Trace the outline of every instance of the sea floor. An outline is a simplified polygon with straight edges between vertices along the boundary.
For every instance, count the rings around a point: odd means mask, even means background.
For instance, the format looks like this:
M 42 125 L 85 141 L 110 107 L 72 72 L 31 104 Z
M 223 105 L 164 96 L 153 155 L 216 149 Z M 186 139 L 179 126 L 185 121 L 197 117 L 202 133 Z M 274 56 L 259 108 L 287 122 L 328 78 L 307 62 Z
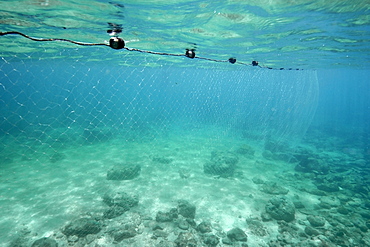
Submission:
M 118 136 L 102 142 L 86 143 L 82 145 L 63 145 L 58 149 L 47 145 L 41 148 L 27 144 L 20 147 L 6 139 L 1 140 L 8 145 L 1 150 L 2 161 L 0 175 L 0 246 L 163 246 L 365 246 L 370 246 L 370 200 L 369 189 L 370 181 L 369 150 L 362 149 L 362 140 L 349 140 L 347 135 L 330 136 L 321 130 L 311 130 L 300 145 L 294 149 L 273 141 L 256 141 L 236 135 L 221 134 L 215 137 L 216 130 L 208 132 L 202 129 L 188 131 L 172 132 L 153 138 L 128 141 Z M 9 147 L 13 150 L 12 155 L 7 155 Z M 29 152 L 24 152 L 25 145 Z M 120 169 L 127 167 L 132 170 Z

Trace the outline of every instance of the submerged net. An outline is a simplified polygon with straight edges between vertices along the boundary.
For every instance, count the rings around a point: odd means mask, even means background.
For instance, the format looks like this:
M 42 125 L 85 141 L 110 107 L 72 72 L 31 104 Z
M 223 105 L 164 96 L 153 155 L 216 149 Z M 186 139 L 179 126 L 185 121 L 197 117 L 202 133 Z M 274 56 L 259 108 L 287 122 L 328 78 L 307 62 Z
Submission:
M 5 243 L 28 242 L 35 239 L 21 229 L 44 236 L 50 236 L 59 229 L 68 237 L 75 235 L 82 238 L 95 233 L 98 229 L 80 233 L 67 223 L 80 217 L 91 219 L 91 215 L 99 215 L 108 219 L 118 217 L 117 203 L 111 193 L 122 191 L 138 195 L 143 215 L 155 211 L 150 206 L 160 208 L 173 204 L 174 199 L 186 199 L 195 203 L 213 205 L 212 199 L 193 197 L 207 192 L 204 186 L 210 181 L 201 179 L 203 175 L 230 178 L 237 176 L 235 170 L 214 166 L 215 161 L 233 165 L 237 156 L 248 153 L 257 157 L 268 157 L 277 154 L 283 149 L 295 147 L 306 131 L 315 113 L 318 91 L 316 72 L 308 70 L 287 71 L 273 70 L 191 59 L 185 57 L 171 58 L 149 54 L 141 54 L 113 50 L 106 47 L 70 48 L 58 48 L 58 44 L 52 49 L 44 46 L 45 53 L 31 52 L 15 55 L 3 56 L 0 65 L 0 151 L 2 174 L 1 195 L 1 232 Z M 243 165 L 240 161 L 238 170 L 243 171 Z M 190 183 L 190 177 L 199 177 Z
M 315 111 L 318 94 L 316 71 L 275 71 L 224 64 L 208 64 L 211 62 L 197 61 L 181 58 L 176 64 L 150 54 L 138 57 L 122 52 L 118 65 L 110 61 L 87 61 L 89 52 L 76 50 L 61 51 L 59 56 L 66 59 L 45 60 L 31 53 L 23 58 L 15 56 L 2 58 L 1 73 L 1 98 L 3 102 L 1 112 L 1 133 L 3 138 L 10 138 L 13 142 L 26 146 L 31 150 L 40 145 L 51 150 L 55 147 L 98 143 L 121 137 L 126 141 L 145 139 L 155 140 L 158 135 L 167 135 L 171 130 L 182 131 L 191 131 L 205 127 L 204 131 L 209 132 L 210 139 L 215 140 L 230 135 L 249 138 L 262 144 L 270 139 L 295 145 L 304 134 L 308 127 Z M 108 60 L 116 52 L 101 48 L 94 48 L 94 53 L 103 54 Z M 27 145 L 18 138 L 23 135 L 27 140 Z

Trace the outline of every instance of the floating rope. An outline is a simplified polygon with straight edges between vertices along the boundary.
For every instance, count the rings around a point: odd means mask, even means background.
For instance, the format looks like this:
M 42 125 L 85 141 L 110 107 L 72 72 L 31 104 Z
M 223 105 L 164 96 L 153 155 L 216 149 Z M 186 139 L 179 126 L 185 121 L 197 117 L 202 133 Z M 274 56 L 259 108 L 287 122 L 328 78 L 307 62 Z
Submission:
M 124 49 L 128 51 L 138 52 L 152 54 L 156 55 L 171 56 L 184 56 L 192 59 L 196 58 L 197 59 L 205 60 L 215 62 L 220 62 L 224 63 L 227 62 L 233 64 L 237 64 L 257 67 L 262 68 L 277 70 L 302 70 L 298 69 L 287 68 L 289 69 L 281 68 L 275 68 L 260 66 L 257 60 L 250 63 L 239 62 L 234 58 L 232 57 L 227 60 L 222 60 L 214 59 L 203 57 L 196 56 L 195 49 L 186 49 L 186 52 L 183 54 L 177 54 L 160 52 L 150 51 L 132 48 L 125 47 L 125 43 L 123 39 L 115 35 L 121 32 L 118 30 L 108 30 L 108 33 L 112 33 L 116 36 L 110 38 L 109 44 L 103 43 L 87 43 L 75 41 L 67 39 L 53 38 L 38 38 L 32 37 L 20 32 L 14 31 L 0 32 L 0 36 L 13 35 L 19 35 L 31 40 L 34 41 L 46 42 L 57 41 L 67 42 L 82 46 L 105 46 L 109 47 L 113 49 Z

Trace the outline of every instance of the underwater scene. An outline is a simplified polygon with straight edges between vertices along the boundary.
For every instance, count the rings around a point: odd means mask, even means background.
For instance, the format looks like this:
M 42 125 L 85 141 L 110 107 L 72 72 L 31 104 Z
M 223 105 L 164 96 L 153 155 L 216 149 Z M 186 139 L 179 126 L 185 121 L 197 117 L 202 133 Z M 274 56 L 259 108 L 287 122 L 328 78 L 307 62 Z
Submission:
M 369 51 L 370 34 L 369 3 L 365 1 L 282 1 L 229 1 L 149 0 L 132 1 L 84 0 L 27 0 L 0 2 L 0 246 L 13 247 L 112 247 L 119 246 L 152 247 L 370 247 L 370 88 Z

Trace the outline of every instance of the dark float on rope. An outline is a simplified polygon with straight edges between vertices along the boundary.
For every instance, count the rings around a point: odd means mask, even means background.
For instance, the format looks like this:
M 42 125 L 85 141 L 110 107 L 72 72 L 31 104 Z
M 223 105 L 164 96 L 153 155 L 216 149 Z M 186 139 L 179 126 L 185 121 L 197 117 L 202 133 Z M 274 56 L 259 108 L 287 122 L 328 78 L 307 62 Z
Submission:
M 193 49 L 186 49 L 185 56 L 192 59 L 195 58 L 195 50 Z
M 111 37 L 109 41 L 109 46 L 114 49 L 121 49 L 125 47 L 125 43 L 123 39 L 118 37 Z
M 228 61 L 232 64 L 234 64 L 236 62 L 236 58 L 231 57 L 231 58 L 228 59 Z
M 287 68 L 289 69 L 281 68 L 277 68 L 279 69 L 259 65 L 258 61 L 254 61 L 250 64 L 242 62 L 237 62 L 236 58 L 231 57 L 227 60 L 222 60 L 214 59 L 203 57 L 196 57 L 195 49 L 186 49 L 185 54 L 176 54 L 159 52 L 143 50 L 134 48 L 129 48 L 125 47 L 125 41 L 117 35 L 122 32 L 122 25 L 112 23 L 108 23 L 110 28 L 106 32 L 112 36 L 109 40 L 109 44 L 103 43 L 87 43 L 75 41 L 67 39 L 53 38 L 35 38 L 22 33 L 16 31 L 0 32 L 0 36 L 13 35 L 19 35 L 24 37 L 33 41 L 58 41 L 67 42 L 82 46 L 108 46 L 116 50 L 120 49 L 124 49 L 128 51 L 146 53 L 156 55 L 175 56 L 179 57 L 180 56 L 184 56 L 193 59 L 195 58 L 215 62 L 228 62 L 232 64 L 236 63 L 241 65 L 252 66 L 256 66 L 260 68 L 272 69 L 279 70 L 302 70 L 298 69 Z

